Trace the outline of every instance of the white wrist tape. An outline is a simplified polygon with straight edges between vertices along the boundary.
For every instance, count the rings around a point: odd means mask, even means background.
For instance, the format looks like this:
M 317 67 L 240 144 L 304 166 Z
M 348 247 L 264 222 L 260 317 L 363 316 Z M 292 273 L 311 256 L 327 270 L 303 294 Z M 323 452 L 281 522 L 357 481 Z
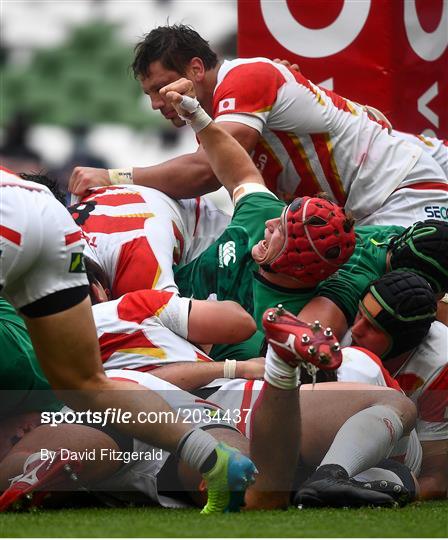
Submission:
M 266 356 L 264 380 L 274 387 L 285 390 L 297 389 L 300 384 L 299 371 L 298 367 L 293 367 L 289 365 L 280 358 L 270 345 L 268 345 L 268 350 Z
M 109 179 L 112 185 L 123 184 L 133 184 L 133 168 L 121 168 L 119 169 L 108 169 Z
M 267 187 L 259 183 L 249 182 L 240 185 L 235 188 L 232 195 L 232 200 L 234 205 L 236 205 L 240 199 L 247 195 L 251 193 L 261 192 L 265 192 L 270 194 L 277 199 L 274 193 L 271 192 Z
M 192 98 L 188 96 L 183 96 L 180 106 L 190 115 L 184 116 L 179 113 L 179 117 L 192 127 L 196 134 L 201 131 L 210 124 L 212 120 L 208 114 L 203 110 L 196 98 Z
M 236 375 L 237 360 L 232 360 L 226 359 L 224 362 L 224 368 L 223 372 L 224 378 L 234 379 Z

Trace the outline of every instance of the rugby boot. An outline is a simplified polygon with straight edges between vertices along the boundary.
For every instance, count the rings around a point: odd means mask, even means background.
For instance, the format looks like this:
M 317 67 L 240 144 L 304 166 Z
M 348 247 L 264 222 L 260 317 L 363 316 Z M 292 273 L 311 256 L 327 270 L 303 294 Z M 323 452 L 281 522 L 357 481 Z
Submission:
M 373 506 L 392 506 L 396 505 L 394 498 L 386 493 L 380 492 L 353 484 L 344 468 L 338 465 L 324 465 L 316 470 L 313 474 L 298 490 L 293 497 L 293 504 L 298 507 L 350 507 Z
M 401 506 L 403 506 L 414 500 L 407 488 L 405 486 L 389 480 L 380 480 L 364 482 L 351 479 L 349 480 L 354 486 L 386 494 L 390 496 Z
M 342 359 L 341 349 L 339 344 L 330 328 L 324 329 L 318 320 L 311 324 L 301 321 L 291 313 L 287 311 L 279 304 L 277 307 L 266 310 L 263 316 L 262 321 L 267 341 L 278 355 L 288 364 L 294 368 L 303 363 L 306 368 L 315 373 L 316 369 L 327 370 L 335 370 L 341 365 Z
M 0 496 L 0 511 L 4 511 L 8 509 L 22 509 L 40 506 L 49 491 L 59 488 L 68 482 L 77 482 L 79 473 L 82 467 L 81 461 L 75 460 L 61 460 L 61 450 L 58 450 L 55 455 L 53 461 L 49 458 L 42 460 L 40 451 L 29 456 L 25 462 L 24 467 L 24 472 L 11 480 L 11 483 L 7 490 Z
M 208 472 L 203 475 L 208 493 L 207 503 L 200 513 L 204 514 L 231 512 L 238 512 L 244 504 L 244 498 L 247 487 L 254 483 L 257 471 L 252 461 L 238 450 L 223 443 L 219 443 L 215 450 L 217 454 L 217 461 L 213 468 Z

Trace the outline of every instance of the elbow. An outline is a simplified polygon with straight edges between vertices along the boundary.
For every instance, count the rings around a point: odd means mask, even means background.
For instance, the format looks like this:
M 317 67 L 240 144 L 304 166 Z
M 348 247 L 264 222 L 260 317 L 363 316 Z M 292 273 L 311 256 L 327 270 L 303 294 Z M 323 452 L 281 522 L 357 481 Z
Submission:
M 231 301 L 228 301 L 229 307 L 232 311 L 232 315 L 229 318 L 232 322 L 228 330 L 228 338 L 227 343 L 238 343 L 251 337 L 257 329 L 255 321 L 251 315 L 241 306 L 235 302 Z

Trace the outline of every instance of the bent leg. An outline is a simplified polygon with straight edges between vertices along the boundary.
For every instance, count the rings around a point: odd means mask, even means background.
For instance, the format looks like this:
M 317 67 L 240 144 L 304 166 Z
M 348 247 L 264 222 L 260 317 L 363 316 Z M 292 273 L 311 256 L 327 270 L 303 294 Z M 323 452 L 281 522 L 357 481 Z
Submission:
M 337 434 L 348 420 L 358 413 L 375 406 L 382 406 L 389 407 L 392 412 L 397 415 L 403 427 L 403 434 L 409 434 L 414 426 L 416 418 L 415 406 L 408 398 L 396 391 L 391 389 L 356 383 L 337 383 L 316 384 L 313 391 L 312 385 L 303 385 L 300 390 L 300 399 L 301 413 L 300 417 L 302 433 L 300 451 L 301 459 L 305 464 L 315 466 L 320 463 L 331 446 Z M 340 444 L 351 450 L 343 450 L 349 456 L 352 451 L 352 441 L 358 434 L 340 440 Z M 357 473 L 377 464 L 373 463 L 364 467 Z M 374 439 L 371 433 L 367 433 L 366 440 Z M 346 430 L 351 432 L 351 428 Z

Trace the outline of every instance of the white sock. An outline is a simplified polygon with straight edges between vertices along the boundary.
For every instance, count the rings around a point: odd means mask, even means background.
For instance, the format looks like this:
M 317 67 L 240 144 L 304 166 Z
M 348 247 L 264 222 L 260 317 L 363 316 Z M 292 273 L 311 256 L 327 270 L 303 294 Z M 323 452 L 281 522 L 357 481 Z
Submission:
M 177 453 L 181 459 L 187 463 L 194 469 L 200 471 L 204 465 L 208 458 L 210 458 L 218 444 L 218 441 L 213 436 L 206 432 L 197 428 L 194 428 L 183 436 L 178 446 Z
M 403 425 L 397 413 L 389 407 L 381 405 L 375 405 L 359 412 L 348 419 L 339 430 L 331 446 L 320 465 L 336 464 L 344 467 L 350 478 L 365 470 L 375 466 L 382 459 L 388 457 L 397 442 L 401 438 L 403 431 Z
M 266 357 L 264 378 L 266 382 L 277 388 L 287 390 L 294 389 L 298 387 L 300 383 L 299 375 L 299 371 L 297 367 L 293 367 L 284 362 L 280 357 L 272 348 L 270 344 L 268 346 Z

